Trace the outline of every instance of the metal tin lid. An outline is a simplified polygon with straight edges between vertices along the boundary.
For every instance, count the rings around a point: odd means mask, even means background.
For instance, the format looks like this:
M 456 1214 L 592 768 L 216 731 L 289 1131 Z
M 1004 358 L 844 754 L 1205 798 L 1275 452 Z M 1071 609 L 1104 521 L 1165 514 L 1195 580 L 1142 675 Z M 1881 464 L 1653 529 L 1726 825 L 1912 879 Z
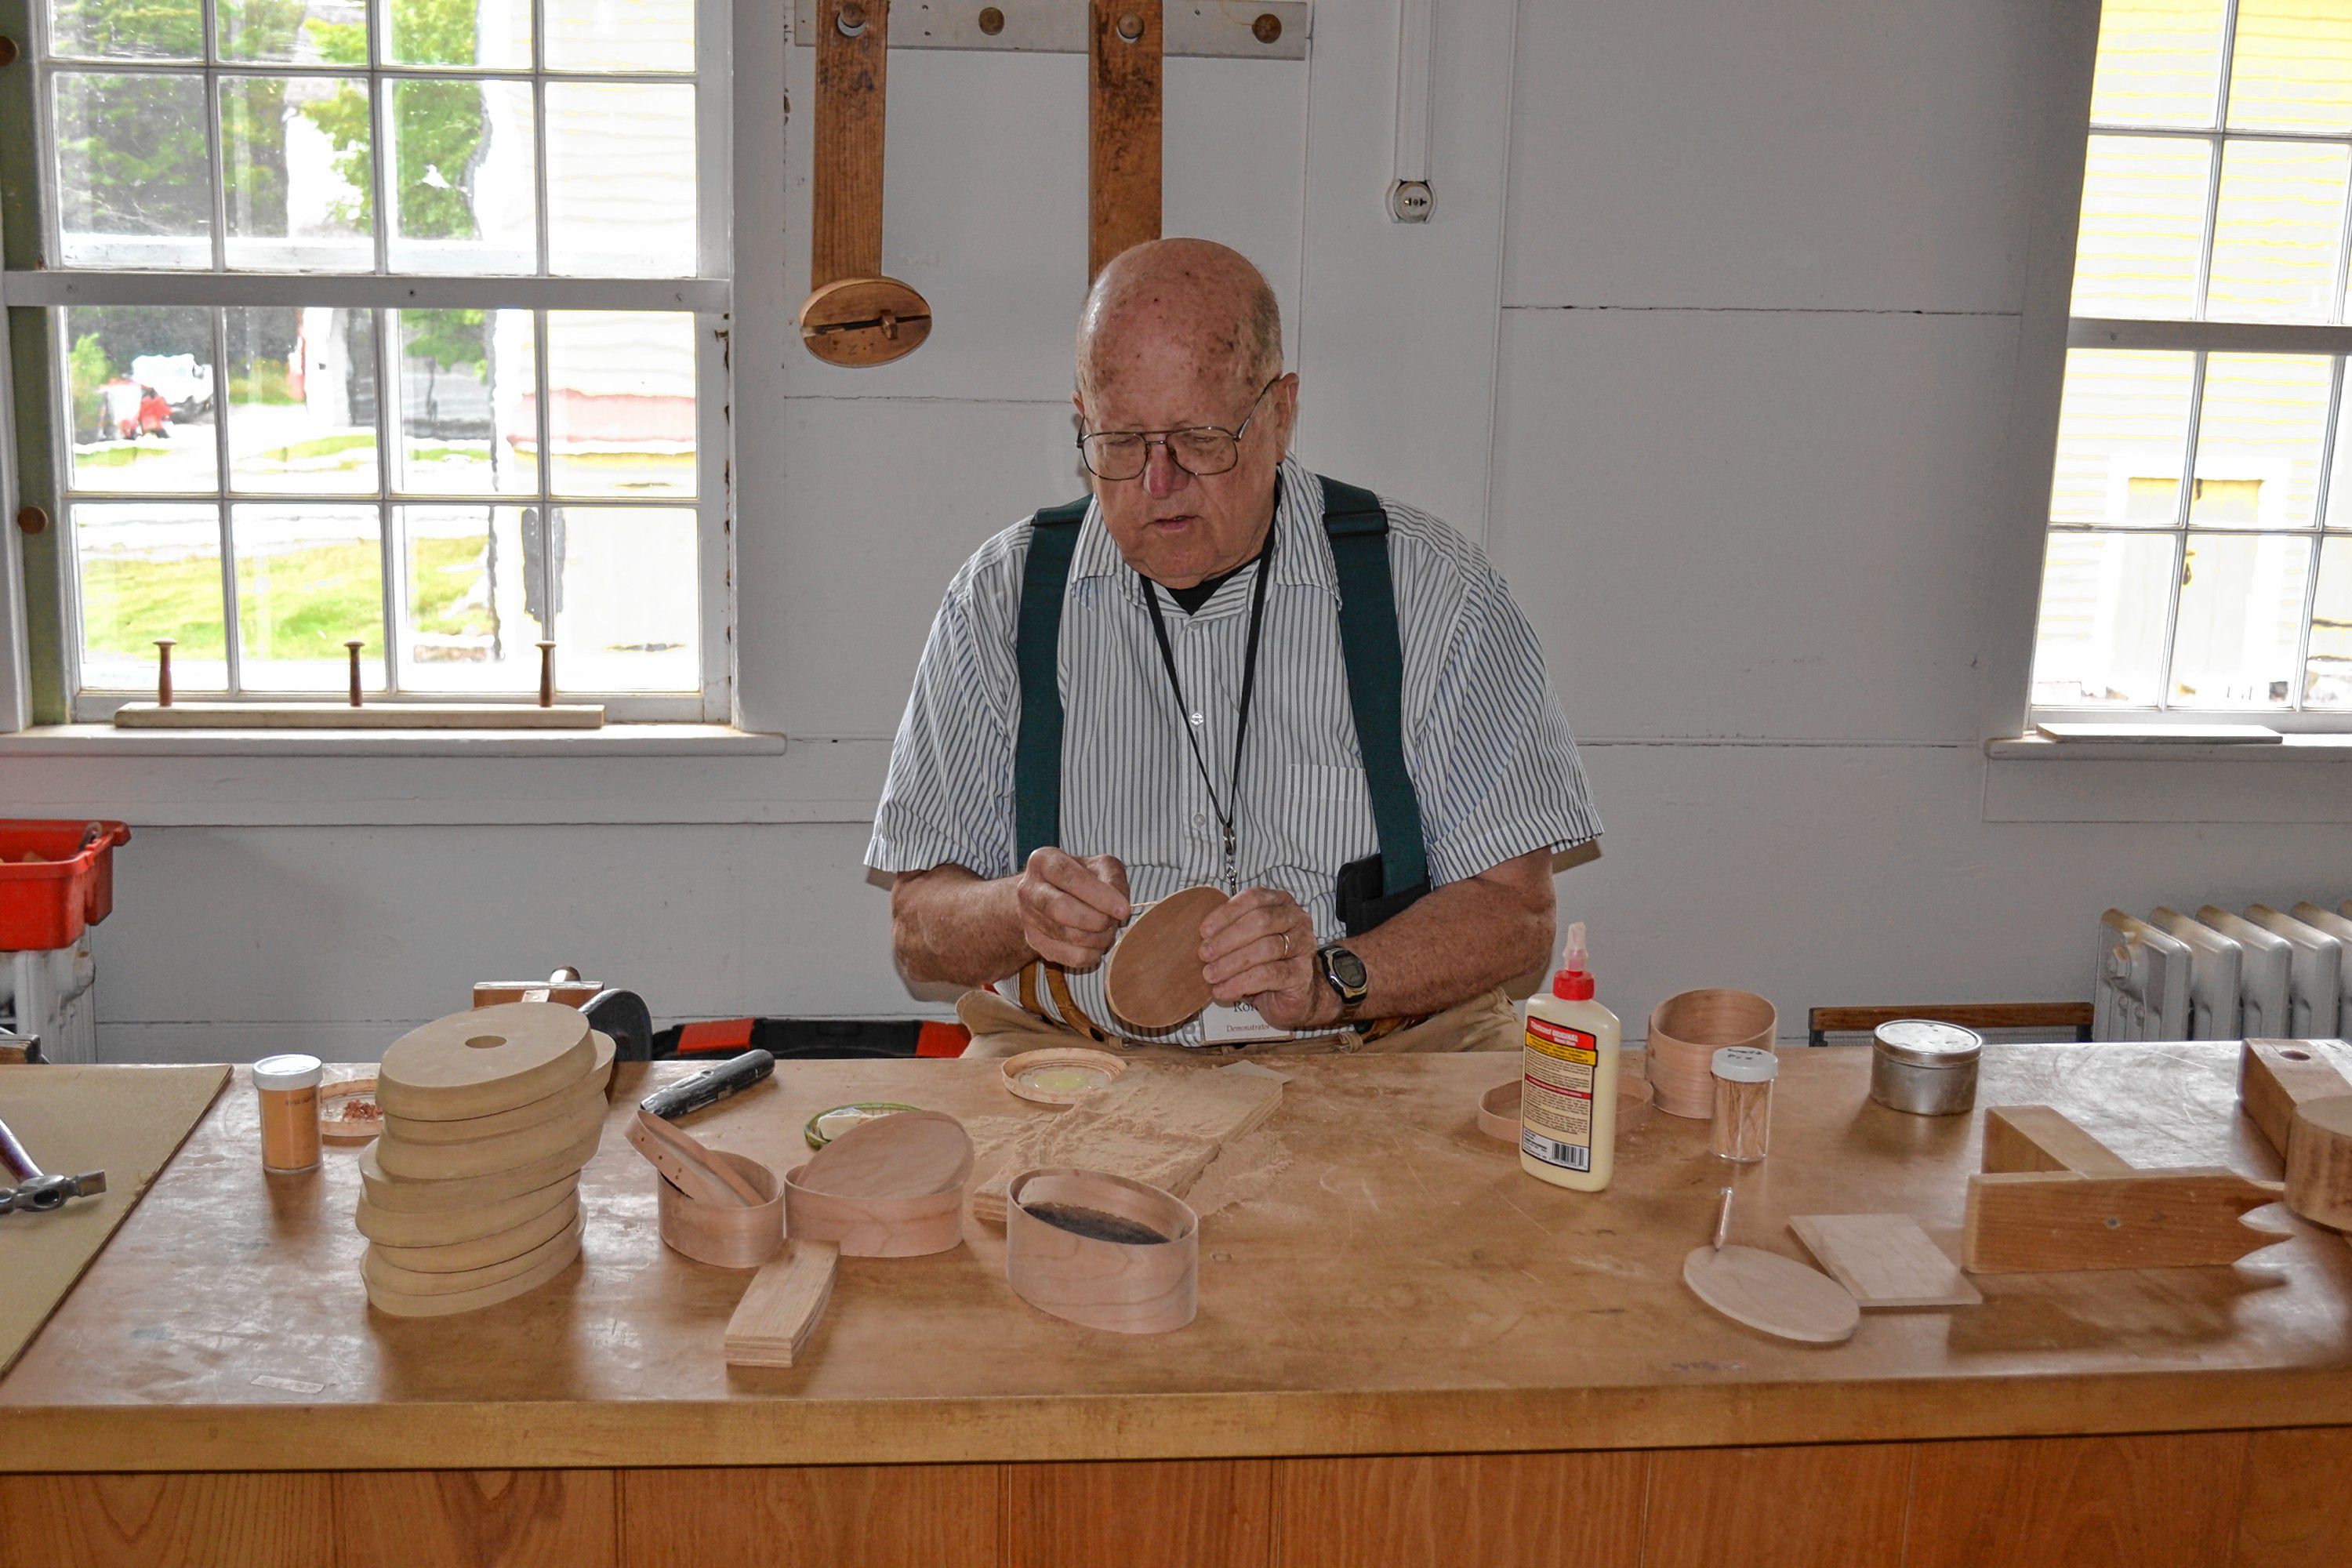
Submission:
M 1752 1083 L 1769 1082 L 1777 1076 L 1778 1057 L 1769 1049 L 1743 1047 L 1726 1047 L 1714 1051 L 1710 1059 L 1711 1076 L 1728 1081 Z
M 1978 1060 L 1984 1042 L 1976 1032 L 1956 1025 L 1920 1019 L 1895 1019 L 1880 1026 L 1874 1031 L 1874 1047 L 1893 1060 L 1910 1065 L 1935 1068 L 1959 1067 Z
M 322 1063 L 317 1057 L 304 1054 L 283 1054 L 261 1058 L 253 1064 L 252 1076 L 256 1089 L 267 1091 L 293 1090 L 320 1085 L 322 1076 Z

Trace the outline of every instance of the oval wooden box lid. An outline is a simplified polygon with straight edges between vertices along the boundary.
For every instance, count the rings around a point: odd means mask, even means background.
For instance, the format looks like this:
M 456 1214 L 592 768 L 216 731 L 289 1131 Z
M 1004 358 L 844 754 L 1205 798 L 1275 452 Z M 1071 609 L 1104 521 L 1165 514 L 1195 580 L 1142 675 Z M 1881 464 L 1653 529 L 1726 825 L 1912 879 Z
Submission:
M 1112 1010 L 1124 1021 L 1145 1029 L 1163 1029 L 1180 1026 L 1206 1008 L 1213 995 L 1198 958 L 1202 921 L 1228 900 L 1223 889 L 1202 885 L 1181 890 L 1146 908 L 1121 934 L 1106 962 L 1105 992 Z
M 466 1011 L 420 1026 L 387 1047 L 377 1071 L 377 1101 L 386 1115 L 436 1121 L 482 1117 L 514 1110 L 568 1089 L 593 1070 L 595 1053 L 587 1019 L 575 1009 L 545 1003 L 518 1003 Z

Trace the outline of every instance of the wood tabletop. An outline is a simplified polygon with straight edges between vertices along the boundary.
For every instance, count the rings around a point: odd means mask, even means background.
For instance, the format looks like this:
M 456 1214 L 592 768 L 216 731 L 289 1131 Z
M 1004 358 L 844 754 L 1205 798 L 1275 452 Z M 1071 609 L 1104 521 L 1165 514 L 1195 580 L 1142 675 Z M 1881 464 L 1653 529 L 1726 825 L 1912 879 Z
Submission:
M 1621 1139 L 1613 1188 L 1587 1196 L 1537 1183 L 1473 1121 L 1478 1096 L 1517 1066 L 1508 1057 L 1283 1058 L 1291 1080 L 1278 1112 L 1202 1177 L 1199 1318 L 1178 1333 L 1137 1339 L 1078 1328 L 1027 1308 L 1003 1279 L 1003 1231 L 968 1220 L 966 1245 L 932 1258 L 848 1259 L 802 1367 L 733 1371 L 719 1355 L 724 1325 L 749 1276 L 688 1262 L 657 1240 L 653 1173 L 619 1132 L 637 1097 L 685 1069 L 623 1066 L 603 1150 L 584 1173 L 585 1259 L 532 1295 L 468 1317 L 403 1321 L 371 1313 L 360 1284 L 354 1153 L 331 1148 L 316 1174 L 264 1177 L 247 1075 L 235 1080 L 0 1388 L 0 1412 L 31 1415 L 41 1440 L 0 1447 L 0 1470 L 117 1470 L 775 1464 L 1601 1448 L 2352 1424 L 2352 1247 L 2272 1206 L 2252 1216 L 2294 1234 L 2233 1268 L 1982 1278 L 1979 1308 L 1867 1313 L 1852 1341 L 1827 1348 L 1779 1342 L 1711 1314 L 1679 1282 L 1682 1257 L 1709 1235 L 1728 1166 L 1706 1154 L 1705 1124 L 1658 1115 Z M 1785 1051 L 1768 1161 L 1738 1172 L 1733 1240 L 1804 1258 L 1785 1221 L 1802 1213 L 1907 1212 L 1951 1248 L 1987 1105 L 2051 1103 L 2137 1165 L 2220 1164 L 2270 1179 L 2279 1163 L 2234 1106 L 2234 1044 L 1987 1047 L 1977 1114 L 1941 1120 L 1895 1115 L 1868 1102 L 1866 1048 Z M 813 1112 L 848 1100 L 902 1100 L 963 1117 L 984 1150 L 1047 1110 L 1013 1099 L 991 1061 L 783 1062 L 770 1083 L 690 1121 L 698 1138 L 782 1166 L 806 1157 L 800 1129 Z

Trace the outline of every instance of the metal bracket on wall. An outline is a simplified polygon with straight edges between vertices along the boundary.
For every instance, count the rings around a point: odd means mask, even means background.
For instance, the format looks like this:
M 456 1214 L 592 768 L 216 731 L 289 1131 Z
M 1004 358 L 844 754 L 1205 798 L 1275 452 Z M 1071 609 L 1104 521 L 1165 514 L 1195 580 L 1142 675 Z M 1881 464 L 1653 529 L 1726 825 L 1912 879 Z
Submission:
M 1091 47 L 1091 6 L 1066 0 L 899 0 L 891 6 L 889 47 L 1087 54 Z M 1163 13 L 1163 53 L 1167 56 L 1304 59 L 1310 31 L 1310 6 L 1307 0 L 1242 0 L 1230 5 L 1195 0 L 1167 0 Z M 793 0 L 793 39 L 806 46 L 814 41 L 818 0 Z

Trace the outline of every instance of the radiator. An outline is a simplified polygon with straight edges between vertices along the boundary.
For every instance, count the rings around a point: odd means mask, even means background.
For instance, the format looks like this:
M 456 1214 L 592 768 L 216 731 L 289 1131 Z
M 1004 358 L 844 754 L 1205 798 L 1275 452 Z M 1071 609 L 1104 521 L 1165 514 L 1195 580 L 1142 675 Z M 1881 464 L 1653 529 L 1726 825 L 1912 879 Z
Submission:
M 2191 913 L 2159 906 L 2146 921 L 2112 908 L 2102 918 L 2095 990 L 2095 1040 L 2144 1040 L 2352 1037 L 2352 900 L 2335 910 L 2305 901 L 2285 911 L 2261 903 L 2237 912 L 2209 903 Z
M 50 1062 L 86 1063 L 96 1061 L 94 966 L 87 931 L 73 946 L 56 950 L 0 952 L 0 1021 L 19 1035 L 39 1038 L 44 1058 Z

